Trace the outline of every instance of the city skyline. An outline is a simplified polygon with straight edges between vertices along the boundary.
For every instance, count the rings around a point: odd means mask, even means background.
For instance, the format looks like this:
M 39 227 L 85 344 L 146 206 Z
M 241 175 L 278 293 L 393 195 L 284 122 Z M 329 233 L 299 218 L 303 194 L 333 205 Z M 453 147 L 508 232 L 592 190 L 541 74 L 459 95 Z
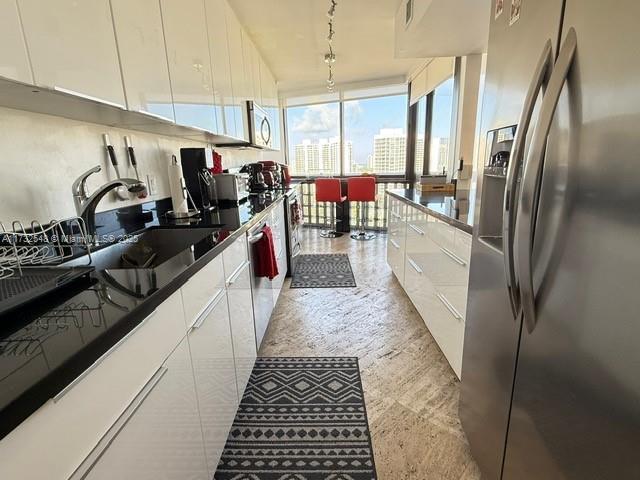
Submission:
M 406 148 L 407 136 L 404 130 L 400 128 L 381 128 L 372 138 L 372 148 L 373 154 L 368 156 L 365 162 L 357 162 L 353 154 L 353 142 L 348 140 L 344 142 L 344 174 L 372 173 L 383 174 L 403 173 L 406 160 Z M 340 173 L 340 136 L 334 136 L 329 138 L 304 139 L 294 147 L 293 172 L 297 174 L 316 175 L 331 175 Z M 430 142 L 429 150 L 432 167 L 431 173 L 441 173 L 443 168 L 448 165 L 449 147 L 449 137 L 433 137 Z M 416 164 L 421 171 L 420 153 L 424 147 L 424 138 L 418 138 L 416 144 Z

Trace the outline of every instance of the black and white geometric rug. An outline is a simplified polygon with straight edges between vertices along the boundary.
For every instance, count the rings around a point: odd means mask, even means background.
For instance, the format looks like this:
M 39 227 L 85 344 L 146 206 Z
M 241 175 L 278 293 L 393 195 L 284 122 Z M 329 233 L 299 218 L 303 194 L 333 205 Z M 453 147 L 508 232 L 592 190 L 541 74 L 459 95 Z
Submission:
M 257 359 L 223 452 L 214 479 L 219 480 L 374 480 L 376 476 L 369 430 L 357 358 L 263 358 Z
M 306 254 L 299 256 L 294 271 L 290 288 L 315 288 L 356 287 L 356 283 L 347 254 Z

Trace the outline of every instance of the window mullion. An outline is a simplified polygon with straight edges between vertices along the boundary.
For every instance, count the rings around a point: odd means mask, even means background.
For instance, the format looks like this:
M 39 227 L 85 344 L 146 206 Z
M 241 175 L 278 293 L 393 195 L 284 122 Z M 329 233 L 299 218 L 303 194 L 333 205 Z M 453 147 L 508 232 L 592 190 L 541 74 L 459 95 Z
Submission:
M 344 105 L 341 93 L 339 104 L 339 134 L 340 138 L 339 159 L 340 169 L 339 176 L 345 176 L 344 155 Z

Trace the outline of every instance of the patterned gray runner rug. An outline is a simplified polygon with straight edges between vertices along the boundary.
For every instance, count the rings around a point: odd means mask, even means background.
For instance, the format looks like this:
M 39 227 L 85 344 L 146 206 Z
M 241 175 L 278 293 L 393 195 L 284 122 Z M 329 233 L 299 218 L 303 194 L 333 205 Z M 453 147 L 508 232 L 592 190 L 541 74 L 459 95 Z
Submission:
M 299 256 L 294 271 L 290 288 L 317 288 L 356 287 L 356 283 L 347 254 L 306 254 Z
M 257 359 L 223 452 L 214 479 L 219 480 L 372 480 L 377 479 L 357 358 L 264 358 Z

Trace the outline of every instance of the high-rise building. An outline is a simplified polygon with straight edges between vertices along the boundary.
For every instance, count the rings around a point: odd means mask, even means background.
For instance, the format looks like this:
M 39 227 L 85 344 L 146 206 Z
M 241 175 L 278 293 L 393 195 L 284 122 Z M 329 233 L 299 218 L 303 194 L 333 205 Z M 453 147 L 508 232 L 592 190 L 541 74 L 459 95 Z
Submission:
M 449 155 L 449 137 L 434 137 L 431 139 L 430 152 L 430 167 L 431 173 L 437 173 L 439 174 L 447 170 Z
M 340 171 L 340 137 L 333 137 L 328 139 L 321 139 L 313 143 L 308 139 L 303 140 L 301 144 L 295 145 L 294 150 L 295 157 L 293 167 L 293 173 L 300 175 L 319 175 L 338 174 Z M 352 153 L 352 142 L 345 142 L 345 149 L 344 153 L 346 165 L 351 165 Z
M 371 169 L 376 173 L 399 173 L 404 172 L 406 160 L 406 135 L 403 129 L 381 129 L 378 135 L 374 135 L 374 141 L 372 162 Z
M 415 144 L 415 150 L 414 169 L 417 175 L 422 175 L 423 170 L 424 166 L 424 156 L 425 152 L 424 149 L 425 145 L 425 141 L 424 134 L 419 134 L 416 139 Z

